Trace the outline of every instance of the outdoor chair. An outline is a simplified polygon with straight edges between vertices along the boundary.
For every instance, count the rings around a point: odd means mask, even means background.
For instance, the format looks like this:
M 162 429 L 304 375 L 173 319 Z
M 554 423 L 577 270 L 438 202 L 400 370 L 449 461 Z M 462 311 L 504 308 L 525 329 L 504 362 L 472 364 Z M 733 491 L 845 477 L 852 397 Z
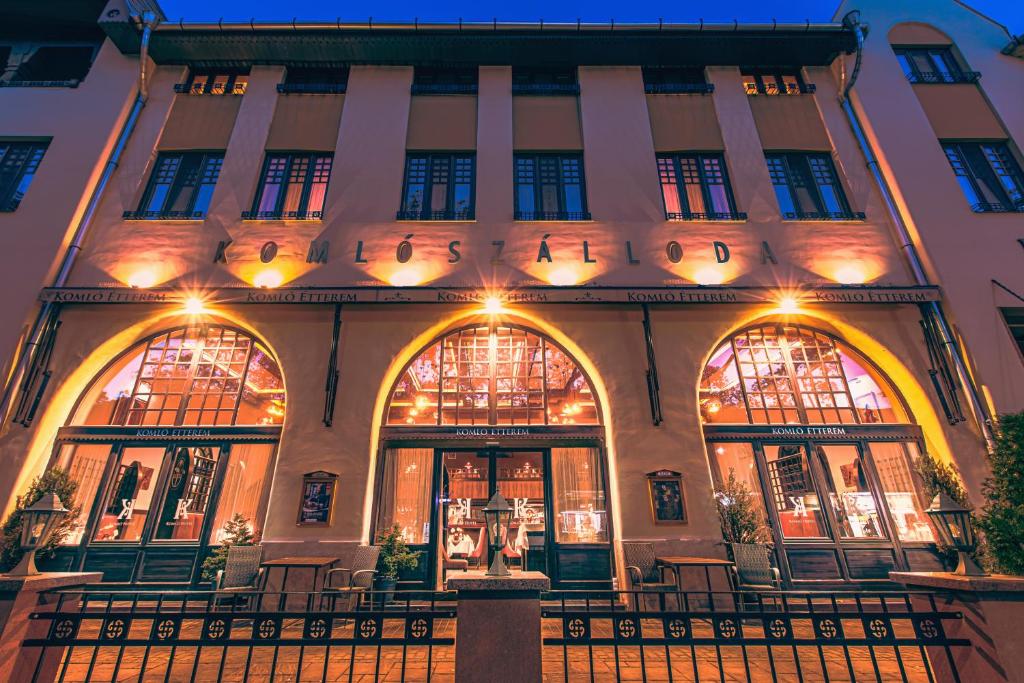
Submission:
M 214 583 L 214 606 L 227 597 L 237 598 L 247 601 L 261 590 L 261 581 L 264 570 L 261 566 L 262 549 L 260 545 L 243 546 L 237 545 L 232 545 L 228 549 L 224 570 L 217 571 Z
M 659 607 L 663 612 L 666 602 L 665 597 L 666 593 L 678 591 L 678 587 L 676 581 L 665 581 L 664 569 L 657 566 L 654 547 L 653 543 L 622 542 L 622 546 L 627 570 L 633 590 L 657 595 Z M 634 594 L 634 607 L 639 610 L 639 596 Z
M 782 589 L 781 577 L 778 569 L 771 565 L 771 551 L 768 546 L 757 544 L 748 544 L 734 543 L 730 545 L 733 553 L 734 564 L 731 568 L 736 589 L 740 594 L 741 605 L 745 604 L 747 594 L 754 594 L 765 591 L 777 591 Z
M 362 595 L 372 590 L 374 579 L 377 572 L 376 568 L 380 552 L 380 547 L 375 545 L 366 546 L 361 545 L 356 547 L 354 554 L 350 562 L 351 566 L 347 568 L 338 568 L 328 570 L 325 576 L 323 594 L 329 598 L 331 611 L 335 609 L 338 599 L 344 597 L 347 601 L 347 610 L 351 611 L 356 607 Z

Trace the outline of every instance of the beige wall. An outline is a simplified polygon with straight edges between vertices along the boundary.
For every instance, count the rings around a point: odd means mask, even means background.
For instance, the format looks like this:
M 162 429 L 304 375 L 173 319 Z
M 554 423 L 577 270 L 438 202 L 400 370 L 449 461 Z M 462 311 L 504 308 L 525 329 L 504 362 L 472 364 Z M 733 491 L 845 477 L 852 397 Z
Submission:
M 713 99 L 707 95 L 681 94 L 652 94 L 646 96 L 652 134 L 655 150 L 659 152 L 688 151 L 715 151 L 724 148 Z
M 937 139 L 1007 139 L 1007 134 L 977 86 L 973 84 L 915 84 L 913 89 Z
M 406 145 L 409 150 L 475 150 L 477 139 L 477 97 L 469 95 L 419 95 L 411 98 L 408 133 Z
M 519 95 L 513 97 L 514 145 L 516 150 L 533 151 L 555 150 L 560 151 L 580 150 L 583 146 L 578 109 L 578 98 L 571 96 L 537 96 Z
M 164 150 L 222 150 L 226 148 L 234 126 L 239 108 L 243 100 L 241 96 L 232 95 L 215 97 L 183 95 L 174 99 L 174 103 L 159 142 L 159 149 Z
M 763 148 L 770 151 L 827 151 L 829 147 L 828 137 L 815 104 L 815 98 L 803 96 L 750 96 L 749 103 Z
M 336 142 L 344 101 L 344 94 L 291 94 L 278 97 L 274 116 L 266 143 L 266 150 L 292 150 L 329 151 L 333 150 Z

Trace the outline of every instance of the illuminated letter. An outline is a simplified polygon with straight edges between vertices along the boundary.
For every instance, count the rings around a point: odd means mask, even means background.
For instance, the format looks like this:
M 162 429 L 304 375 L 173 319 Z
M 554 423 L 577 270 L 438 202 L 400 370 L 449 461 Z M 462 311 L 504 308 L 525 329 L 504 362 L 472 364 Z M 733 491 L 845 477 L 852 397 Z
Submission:
M 724 243 L 720 241 L 714 241 L 714 248 L 717 262 L 721 264 L 729 261 L 730 257 L 730 252 L 728 246 Z
M 312 240 L 306 258 L 307 263 L 326 263 L 328 259 L 329 241 L 325 240 L 319 242 L 316 240 Z

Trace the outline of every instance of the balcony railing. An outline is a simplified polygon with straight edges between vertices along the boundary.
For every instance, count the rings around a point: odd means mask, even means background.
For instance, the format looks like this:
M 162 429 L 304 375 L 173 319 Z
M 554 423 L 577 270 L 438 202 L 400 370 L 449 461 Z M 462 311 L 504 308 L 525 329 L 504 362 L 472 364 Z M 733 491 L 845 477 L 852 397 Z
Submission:
M 403 210 L 397 212 L 396 219 L 400 221 L 465 221 L 474 219 L 474 211 L 467 209 L 466 210 L 432 211 Z
M 710 212 L 706 213 L 696 212 L 680 212 L 678 213 L 666 213 L 666 219 L 670 221 L 745 221 L 749 218 L 746 212 Z
M 125 220 L 203 220 L 207 215 L 203 212 L 175 211 L 150 211 L 137 210 L 123 212 L 122 217 Z
M 212 85 L 208 85 L 202 82 L 193 84 L 183 83 L 174 84 L 174 91 L 179 94 L 202 95 L 244 95 L 246 88 L 246 82 L 235 83 L 229 88 L 224 83 L 217 83 Z
M 714 84 L 706 83 L 648 83 L 644 85 L 646 94 L 709 94 L 714 92 Z
M 579 85 L 575 83 L 543 84 L 520 83 L 522 84 L 512 84 L 512 95 L 579 95 Z
M 518 221 L 587 221 L 591 220 L 591 214 L 588 212 L 528 212 L 516 211 L 513 218 Z
M 424 84 L 413 84 L 411 87 L 411 94 L 415 95 L 434 94 L 477 94 L 478 90 L 478 84 L 472 83 L 428 83 Z
M 754 83 L 744 83 L 746 95 L 767 95 L 771 96 L 786 95 L 813 94 L 816 90 L 815 84 L 807 84 L 787 83 L 781 86 L 775 83 L 766 83 L 763 87 L 759 87 Z
M 796 221 L 861 221 L 866 220 L 866 216 L 864 212 L 859 212 L 846 211 L 842 212 L 784 212 L 782 215 L 784 219 Z
M 1024 213 L 1024 202 L 1017 204 L 1006 204 L 999 202 L 981 202 L 971 205 L 971 211 L 978 213 Z
M 277 85 L 277 92 L 283 94 L 342 94 L 346 93 L 347 87 L 347 83 L 281 83 Z
M 0 81 L 0 87 L 20 87 L 43 88 L 77 88 L 80 83 L 80 79 L 69 79 L 67 80 L 22 80 Z
M 981 76 L 981 72 L 964 72 L 952 73 L 930 72 L 926 73 L 920 72 L 908 74 L 908 80 L 912 83 L 922 83 L 931 84 L 940 83 L 944 84 L 961 83 L 977 83 Z
M 264 211 L 244 211 L 241 215 L 242 220 L 321 220 L 323 215 L 323 211 L 290 211 L 286 212 Z

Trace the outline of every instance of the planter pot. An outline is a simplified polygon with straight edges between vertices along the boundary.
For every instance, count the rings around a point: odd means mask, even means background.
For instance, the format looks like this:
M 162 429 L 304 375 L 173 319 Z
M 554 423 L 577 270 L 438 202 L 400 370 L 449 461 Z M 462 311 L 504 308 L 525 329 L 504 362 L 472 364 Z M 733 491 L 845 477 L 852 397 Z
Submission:
M 392 602 L 396 590 L 397 582 L 397 578 L 388 578 L 380 577 L 375 580 L 375 589 L 378 593 L 378 598 L 380 601 L 381 606 Z

